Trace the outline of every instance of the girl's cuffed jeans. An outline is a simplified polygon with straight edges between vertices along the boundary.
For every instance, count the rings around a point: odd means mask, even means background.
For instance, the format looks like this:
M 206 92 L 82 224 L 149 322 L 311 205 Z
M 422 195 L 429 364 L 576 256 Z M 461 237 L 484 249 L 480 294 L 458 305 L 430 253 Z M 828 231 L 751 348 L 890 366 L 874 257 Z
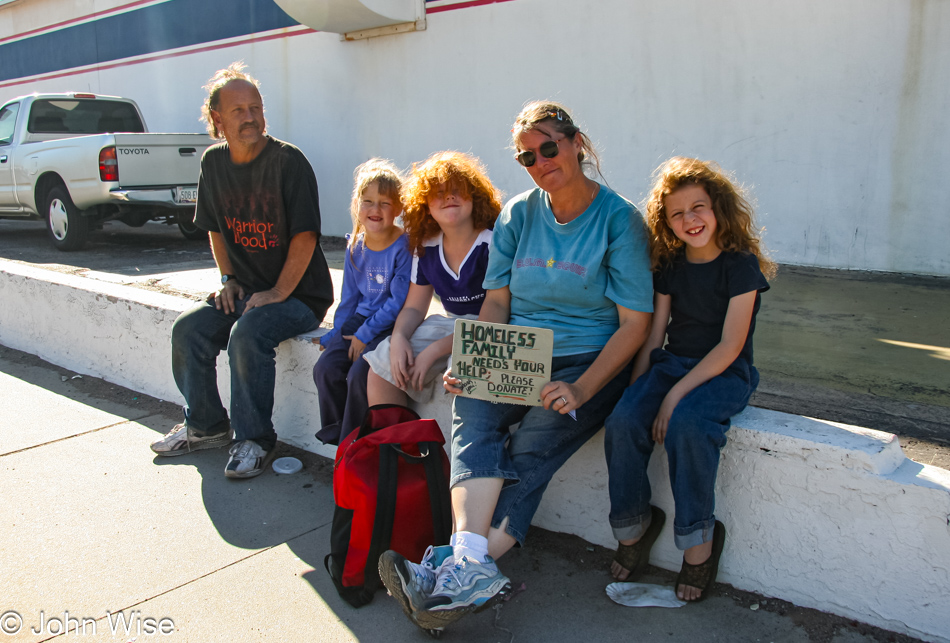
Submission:
M 760 378 L 756 369 L 743 359 L 737 359 L 725 372 L 691 391 L 677 405 L 670 419 L 664 445 L 668 455 L 670 480 L 675 504 L 674 537 L 677 548 L 684 550 L 711 540 L 714 526 L 715 486 L 721 449 L 726 443 L 726 432 L 731 426 L 730 418 L 744 409 Z M 623 540 L 640 538 L 649 523 L 651 490 L 646 468 L 654 449 L 652 424 L 665 396 L 676 383 L 699 363 L 700 359 L 682 358 L 662 349 L 652 351 L 650 369 L 627 388 L 606 422 L 605 449 L 609 475 L 610 512 L 609 519 L 615 538 Z

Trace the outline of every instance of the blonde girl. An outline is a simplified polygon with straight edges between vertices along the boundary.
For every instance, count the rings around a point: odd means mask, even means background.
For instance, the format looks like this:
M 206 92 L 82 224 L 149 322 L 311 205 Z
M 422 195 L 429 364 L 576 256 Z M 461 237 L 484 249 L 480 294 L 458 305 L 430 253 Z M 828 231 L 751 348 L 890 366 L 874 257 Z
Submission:
M 361 357 L 389 336 L 408 293 L 411 257 L 406 236 L 395 221 L 402 211 L 400 196 L 402 176 L 390 161 L 374 158 L 356 168 L 351 208 L 353 231 L 348 237 L 348 256 L 345 264 L 341 300 L 335 314 L 333 330 L 314 341 L 319 343 L 322 354 L 312 370 L 320 401 L 321 429 L 315 436 L 326 443 L 336 444 L 361 422 L 367 408 L 366 382 L 369 366 Z

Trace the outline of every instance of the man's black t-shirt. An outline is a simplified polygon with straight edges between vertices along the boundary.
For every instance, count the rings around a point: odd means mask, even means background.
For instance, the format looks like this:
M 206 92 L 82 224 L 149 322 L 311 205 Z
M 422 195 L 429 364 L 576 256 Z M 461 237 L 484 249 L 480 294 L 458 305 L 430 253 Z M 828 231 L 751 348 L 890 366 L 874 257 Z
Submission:
M 692 264 L 685 260 L 685 253 L 680 253 L 670 264 L 654 274 L 654 289 L 659 293 L 671 296 L 671 319 L 667 329 L 668 343 L 665 349 L 680 357 L 701 359 L 720 343 L 729 300 L 733 297 L 753 291 L 757 291 L 749 330 L 744 347 L 737 359 L 744 359 L 751 365 L 753 361 L 753 337 L 756 317 L 760 304 L 760 293 L 770 288 L 760 269 L 757 257 L 752 253 L 723 252 L 709 263 Z
M 227 142 L 208 147 L 202 158 L 195 223 L 201 229 L 222 234 L 237 281 L 251 293 L 268 290 L 276 284 L 287 259 L 291 237 L 310 230 L 320 234 L 320 219 L 317 184 L 312 167 L 302 152 L 292 145 L 267 136 L 268 144 L 252 162 L 240 165 L 232 163 Z M 318 319 L 322 319 L 333 300 L 332 286 L 326 261 L 318 242 L 309 266 L 292 294 L 312 309 Z

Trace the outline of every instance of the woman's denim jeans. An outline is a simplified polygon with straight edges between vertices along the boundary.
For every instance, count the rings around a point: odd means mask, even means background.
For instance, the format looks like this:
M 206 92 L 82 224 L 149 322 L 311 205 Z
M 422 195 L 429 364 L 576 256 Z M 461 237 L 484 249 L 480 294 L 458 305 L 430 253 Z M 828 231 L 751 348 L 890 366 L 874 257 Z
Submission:
M 452 453 L 451 486 L 469 478 L 504 478 L 506 482 L 497 501 L 491 525 L 499 529 L 506 516 L 509 520 L 505 531 L 522 545 L 529 526 L 548 484 L 556 471 L 589 439 L 600 429 L 630 378 L 631 366 L 626 368 L 576 411 L 576 419 L 542 407 L 493 402 L 457 396 L 453 404 Z M 552 381 L 576 382 L 600 353 L 590 353 L 552 358 Z M 508 428 L 519 421 L 521 425 L 511 434 Z
M 671 417 L 664 443 L 668 455 L 670 480 L 675 504 L 674 535 L 676 547 L 684 550 L 711 540 L 714 524 L 714 494 L 721 448 L 725 445 L 731 418 L 745 407 L 759 380 L 757 370 L 744 360 L 736 360 L 726 371 L 688 393 L 676 407 Z M 609 518 L 615 538 L 622 540 L 639 538 L 649 524 L 651 489 L 646 469 L 653 451 L 652 425 L 663 399 L 672 387 L 701 360 L 678 357 L 661 348 L 651 352 L 651 368 L 628 388 L 606 422 L 605 448 L 608 467 L 611 508 Z
M 247 297 L 238 303 L 237 312 L 228 314 L 216 309 L 213 303 L 203 302 L 177 317 L 172 330 L 172 370 L 177 385 L 185 399 L 185 420 L 189 427 L 200 435 L 215 434 L 227 429 L 228 415 L 222 404 L 217 387 L 216 360 L 218 353 L 226 349 L 229 357 L 231 384 L 231 426 L 236 440 L 252 439 L 269 451 L 277 443 L 272 418 L 276 374 L 275 355 L 280 342 L 319 327 L 319 321 L 313 311 L 299 300 L 291 297 L 284 301 L 243 312 Z

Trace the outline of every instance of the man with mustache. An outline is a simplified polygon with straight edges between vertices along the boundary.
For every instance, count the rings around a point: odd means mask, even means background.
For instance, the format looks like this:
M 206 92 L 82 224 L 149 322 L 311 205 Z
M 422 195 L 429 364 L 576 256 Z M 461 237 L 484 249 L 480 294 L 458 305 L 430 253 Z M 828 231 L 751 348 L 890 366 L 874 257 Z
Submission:
M 334 298 L 326 260 L 318 244 L 320 229 L 317 183 L 311 166 L 300 149 L 267 135 L 263 104 L 257 81 L 243 71 L 245 65 L 236 63 L 217 72 L 205 87 L 209 94 L 202 109 L 211 137 L 225 140 L 207 149 L 202 159 L 195 224 L 208 232 L 214 258 L 221 275 L 222 288 L 177 319 L 172 330 L 172 368 L 176 383 L 185 399 L 184 421 L 150 447 L 159 456 L 174 456 L 197 450 L 231 445 L 225 476 L 244 479 L 260 474 L 273 456 L 277 438 L 271 418 L 274 400 L 276 346 L 283 340 L 316 329 Z M 216 357 L 224 348 L 228 351 L 231 381 L 230 421 L 217 390 Z

